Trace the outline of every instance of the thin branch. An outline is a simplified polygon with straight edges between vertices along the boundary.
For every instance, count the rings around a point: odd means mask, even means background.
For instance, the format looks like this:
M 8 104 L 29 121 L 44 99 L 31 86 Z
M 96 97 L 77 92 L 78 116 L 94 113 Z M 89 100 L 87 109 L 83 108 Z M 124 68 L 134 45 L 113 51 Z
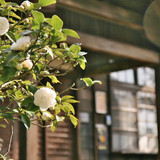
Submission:
M 71 86 L 59 93 L 59 95 L 60 95 L 70 90 L 72 90 L 76 91 L 89 88 L 89 86 L 85 86 L 80 88 L 72 88 L 76 85 L 74 84 L 76 83 L 72 84 L 72 86 Z
M 7 152 L 3 155 L 6 156 L 7 156 L 10 151 L 13 138 L 13 125 L 9 126 L 11 127 L 11 133 L 8 147 Z
M 53 126 L 54 125 L 48 125 L 44 126 L 36 123 L 33 123 L 31 122 L 32 125 L 35 125 L 39 127 L 46 128 Z
M 66 89 L 59 93 L 59 95 L 60 95 L 72 89 L 75 85 L 75 83 L 73 83 L 70 87 Z

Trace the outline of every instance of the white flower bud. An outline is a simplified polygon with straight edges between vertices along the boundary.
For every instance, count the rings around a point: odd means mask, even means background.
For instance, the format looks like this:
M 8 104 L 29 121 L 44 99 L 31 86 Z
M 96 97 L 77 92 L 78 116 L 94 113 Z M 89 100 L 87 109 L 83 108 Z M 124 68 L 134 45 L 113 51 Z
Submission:
M 8 20 L 4 17 L 0 17 L 0 35 L 3 35 L 8 32 L 9 28 L 9 24 Z
M 45 87 L 41 88 L 35 92 L 34 97 L 34 104 L 37 106 L 39 106 L 41 111 L 45 111 L 49 108 L 51 107 L 55 108 L 54 107 L 56 103 L 56 92 L 53 90 L 49 88 Z
M 29 23 L 30 22 L 29 18 L 26 18 L 24 21 L 24 23 Z
M 22 51 L 29 47 L 29 46 L 31 42 L 30 41 L 30 37 L 28 36 L 24 36 L 20 38 L 15 42 L 11 45 L 11 49 L 14 50 L 18 51 Z
M 19 63 L 16 65 L 17 70 L 21 70 L 23 67 L 23 65 Z
M 24 68 L 31 69 L 33 66 L 33 64 L 31 60 L 26 60 L 21 63 L 23 67 Z
M 53 116 L 50 112 L 46 111 L 44 113 L 43 111 L 41 118 L 45 121 L 51 120 Z
M 30 2 L 26 0 L 27 1 L 21 2 L 23 3 L 19 6 L 23 8 L 25 9 L 23 10 L 28 10 L 30 8 L 31 4 L 31 2 Z

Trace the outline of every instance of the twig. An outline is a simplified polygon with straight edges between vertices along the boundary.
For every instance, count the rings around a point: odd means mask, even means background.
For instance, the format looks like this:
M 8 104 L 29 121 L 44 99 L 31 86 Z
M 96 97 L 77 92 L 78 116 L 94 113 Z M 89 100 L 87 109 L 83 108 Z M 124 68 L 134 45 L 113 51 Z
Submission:
M 54 125 L 48 125 L 44 126 L 36 123 L 32 123 L 30 124 L 35 125 L 43 128 L 47 128 L 52 126 Z
M 66 89 L 59 93 L 59 95 L 60 95 L 72 89 L 75 85 L 75 83 L 73 83 L 70 87 Z
M 3 155 L 6 156 L 7 156 L 10 151 L 13 137 L 13 125 L 11 125 L 11 133 L 8 147 L 7 152 Z
M 72 90 L 76 91 L 89 88 L 89 86 L 85 86 L 80 88 L 72 88 L 75 86 L 75 82 L 74 84 L 61 92 L 58 94 L 60 95 L 70 90 Z

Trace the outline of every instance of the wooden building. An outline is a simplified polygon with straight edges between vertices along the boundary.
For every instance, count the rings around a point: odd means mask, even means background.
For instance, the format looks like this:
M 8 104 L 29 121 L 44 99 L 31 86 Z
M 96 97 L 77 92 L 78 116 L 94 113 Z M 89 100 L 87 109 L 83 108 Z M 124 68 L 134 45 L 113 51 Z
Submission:
M 48 17 L 55 13 L 63 19 L 65 27 L 74 29 L 78 32 L 81 38 L 80 40 L 69 38 L 67 43 L 82 43 L 83 50 L 88 52 L 87 59 L 88 62 L 86 71 L 76 71 L 76 77 L 90 76 L 103 82 L 103 86 L 97 85 L 90 89 L 79 91 L 76 96 L 82 102 L 76 107 L 76 113 L 79 119 L 79 124 L 76 129 L 68 122 L 62 123 L 53 134 L 49 129 L 43 129 L 33 126 L 29 132 L 26 132 L 23 126 L 16 124 L 15 130 L 19 131 L 14 138 L 11 155 L 17 160 L 109 160 L 160 160 L 160 102 L 160 71 L 159 48 L 150 42 L 146 36 L 143 27 L 143 19 L 146 9 L 154 0 L 145 0 L 141 1 L 137 0 L 70 0 L 58 0 L 57 6 L 51 6 L 43 10 Z M 78 86 L 82 85 L 78 80 Z M 0 138 L 2 138 L 0 131 Z

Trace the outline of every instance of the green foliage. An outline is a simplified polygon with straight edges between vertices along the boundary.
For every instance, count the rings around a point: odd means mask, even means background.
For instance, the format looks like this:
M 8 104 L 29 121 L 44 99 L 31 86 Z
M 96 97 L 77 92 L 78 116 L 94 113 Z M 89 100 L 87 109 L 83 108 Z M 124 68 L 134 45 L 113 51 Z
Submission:
M 81 80 L 83 80 L 85 82 L 86 86 L 90 87 L 96 83 L 102 84 L 102 82 L 97 80 L 94 81 L 90 78 L 81 78 Z
M 62 29 L 63 25 L 63 21 L 56 15 L 54 15 L 51 20 L 52 26 L 54 29 L 58 30 Z
M 25 114 L 21 114 L 21 119 L 26 128 L 29 129 L 30 127 L 30 118 Z
M 0 155 L 0 159 L 5 160 L 12 160 L 14 159 L 9 159 L 1 154 Z
M 34 19 L 38 25 L 39 25 L 44 22 L 45 16 L 44 18 L 44 14 L 38 11 L 32 11 L 32 16 L 33 14 Z
M 39 0 L 38 5 L 39 3 L 41 7 L 47 6 L 53 4 L 57 3 L 56 2 L 56 0 Z
M 68 36 L 70 36 L 76 38 L 80 38 L 78 34 L 73 30 L 69 29 L 63 29 L 62 32 Z
M 3 120 L 8 123 L 14 123 L 15 120 L 21 121 L 28 130 L 31 125 L 38 125 L 44 127 L 50 127 L 53 133 L 58 124 L 68 119 L 70 120 L 72 124 L 76 127 L 78 123 L 78 120 L 75 116 L 75 103 L 80 103 L 72 95 L 66 95 L 62 96 L 62 94 L 69 90 L 79 90 L 72 87 L 68 88 L 59 93 L 54 89 L 59 85 L 63 85 L 59 77 L 68 74 L 74 68 L 79 65 L 84 71 L 87 61 L 85 58 L 86 52 L 81 51 L 81 44 L 75 44 L 67 45 L 66 41 L 68 36 L 76 38 L 79 38 L 78 33 L 71 29 L 63 28 L 63 22 L 57 15 L 53 15 L 52 18 L 47 18 L 38 10 L 36 9 L 56 3 L 56 0 L 39 0 L 38 3 L 30 3 L 29 7 L 20 6 L 15 3 L 6 2 L 3 0 L 0 1 L 0 26 L 4 17 L 9 23 L 9 29 L 7 29 L 7 23 L 4 32 L 0 29 L 0 39 L 1 37 L 0 46 L 0 102 L 2 103 L 7 100 L 9 104 L 0 106 L 0 120 Z M 100 81 L 94 81 L 89 78 L 82 78 L 88 88 Z M 46 84 L 42 84 L 42 80 L 46 78 L 47 76 L 47 80 Z M 8 160 L 7 158 L 0 154 L 0 158 L 4 160 Z M 38 124 L 33 123 L 34 118 L 39 120 Z M 42 90 L 43 92 L 37 100 L 36 97 Z M 0 127 L 6 128 L 5 124 L 0 123 Z M 45 125 L 42 121 L 46 121 Z M 68 68 L 63 65 L 69 66 Z

